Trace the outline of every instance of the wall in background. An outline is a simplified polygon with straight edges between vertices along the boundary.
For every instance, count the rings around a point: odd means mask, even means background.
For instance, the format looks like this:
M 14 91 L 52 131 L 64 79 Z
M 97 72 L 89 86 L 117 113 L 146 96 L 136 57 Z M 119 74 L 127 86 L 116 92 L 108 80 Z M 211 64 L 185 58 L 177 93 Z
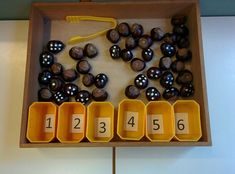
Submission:
M 1 12 L 0 16 L 0 20 L 19 19 L 28 19 L 29 16 L 30 6 L 32 2 L 79 2 L 79 0 L 19 0 L 10 0 L 8 1 L 1 1 L 0 4 L 0 12 Z M 201 12 L 202 16 L 234 16 L 235 14 L 235 1 L 233 0 L 222 0 L 224 1 L 218 0 L 200 0 Z M 96 1 L 119 1 L 117 0 L 93 0 Z M 126 0 L 122 0 L 120 1 L 124 1 Z

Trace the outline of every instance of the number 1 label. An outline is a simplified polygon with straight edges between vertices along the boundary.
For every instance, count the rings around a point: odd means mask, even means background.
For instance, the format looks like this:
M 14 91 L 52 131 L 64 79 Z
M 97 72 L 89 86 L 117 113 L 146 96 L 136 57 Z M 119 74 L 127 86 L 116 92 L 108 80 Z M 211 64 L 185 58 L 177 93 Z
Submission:
M 84 129 L 84 115 L 82 114 L 73 114 L 72 117 L 71 132 L 74 133 L 83 133 Z
M 50 133 L 54 132 L 55 119 L 55 115 L 53 114 L 46 114 L 45 117 L 44 132 L 46 133 Z
M 127 116 L 124 118 L 124 129 L 127 131 L 138 131 L 138 112 L 133 112 L 127 111 L 125 115 Z
M 102 117 L 100 118 L 96 118 L 95 125 L 96 129 L 95 133 L 96 131 L 96 137 L 110 137 L 111 135 L 111 123 L 110 125 L 111 119 L 107 117 Z
M 176 134 L 189 134 L 189 128 L 188 117 L 188 113 L 175 113 L 175 120 Z
M 149 115 L 148 118 L 148 130 L 150 134 L 162 134 L 164 133 L 163 120 L 163 116 L 160 114 L 156 115 Z

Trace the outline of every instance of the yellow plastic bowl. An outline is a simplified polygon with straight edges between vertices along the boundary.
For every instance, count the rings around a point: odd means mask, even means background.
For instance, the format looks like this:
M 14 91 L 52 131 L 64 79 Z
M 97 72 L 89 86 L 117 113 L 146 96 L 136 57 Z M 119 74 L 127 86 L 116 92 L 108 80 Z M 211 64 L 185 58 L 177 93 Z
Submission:
M 32 143 L 48 143 L 52 141 L 55 137 L 56 132 L 57 112 L 57 106 L 54 104 L 50 102 L 35 102 L 29 107 L 28 118 L 27 131 L 26 136 L 28 140 Z
M 92 103 L 88 105 L 87 112 L 87 122 L 86 135 L 87 139 L 91 142 L 109 142 L 113 138 L 114 126 L 114 106 L 109 102 L 92 102 Z
M 153 102 L 149 102 L 146 106 L 147 115 L 146 124 L 146 136 L 150 141 L 155 142 L 169 142 L 173 138 L 175 134 L 175 130 L 174 115 L 173 108 L 171 104 L 169 102 L 165 101 L 151 101 Z
M 201 128 L 200 111 L 200 107 L 198 103 L 196 101 L 192 100 L 178 100 L 173 104 L 175 116 L 175 120 L 176 132 L 175 139 L 179 141 L 197 141 L 201 138 L 202 134 Z M 176 118 L 176 114 L 185 115 L 188 117 L 187 121 L 189 123 L 185 124 L 182 120 Z M 188 131 L 181 133 L 177 132 L 177 125 L 180 129 L 184 128 Z M 187 127 L 189 128 L 186 129 L 186 126 Z
M 86 109 L 84 105 L 82 103 L 78 102 L 64 102 L 63 104 L 59 106 L 58 112 L 58 116 L 57 135 L 57 139 L 62 143 L 78 143 L 83 139 L 85 135 L 86 121 Z
M 146 112 L 145 105 L 142 101 L 138 100 L 130 99 L 124 99 L 119 103 L 118 114 L 117 129 L 117 133 L 120 138 L 124 140 L 140 140 L 145 134 L 145 126 Z

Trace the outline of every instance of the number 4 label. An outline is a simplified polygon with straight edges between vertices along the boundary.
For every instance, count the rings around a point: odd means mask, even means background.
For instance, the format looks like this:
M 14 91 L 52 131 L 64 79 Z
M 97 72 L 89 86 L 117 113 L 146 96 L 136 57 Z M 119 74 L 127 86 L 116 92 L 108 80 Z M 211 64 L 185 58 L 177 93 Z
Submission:
M 126 114 L 126 116 L 124 120 L 124 129 L 127 131 L 138 131 L 138 112 L 133 112 L 127 111 Z
M 54 132 L 55 119 L 55 115 L 53 114 L 47 114 L 45 115 L 45 119 L 44 132 L 46 133 L 50 133 Z
M 102 117 L 100 118 L 96 118 L 95 125 L 96 129 L 95 133 L 96 131 L 96 137 L 110 137 L 111 135 L 111 123 L 110 125 L 111 120 L 110 122 L 111 119 L 107 117 Z
M 175 113 L 175 118 L 176 134 L 189 134 L 189 128 L 188 117 L 188 113 Z
M 84 129 L 84 115 L 82 114 L 73 114 L 72 117 L 71 132 L 74 133 L 83 133 Z
M 162 134 L 164 133 L 163 120 L 163 116 L 160 114 L 156 115 L 149 115 L 148 118 L 148 130 L 150 134 Z

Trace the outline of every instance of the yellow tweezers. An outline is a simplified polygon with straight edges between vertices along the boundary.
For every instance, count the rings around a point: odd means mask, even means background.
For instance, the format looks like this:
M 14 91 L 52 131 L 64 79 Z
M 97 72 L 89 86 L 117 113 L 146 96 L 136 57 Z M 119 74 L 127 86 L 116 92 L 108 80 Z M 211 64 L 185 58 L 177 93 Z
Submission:
M 66 16 L 66 21 L 70 23 L 79 23 L 79 21 L 84 20 L 89 20 L 103 22 L 108 22 L 112 23 L 112 27 L 108 29 L 103 30 L 93 34 L 86 36 L 75 36 L 70 38 L 68 42 L 70 44 L 74 44 L 78 42 L 81 42 L 89 40 L 101 35 L 105 33 L 110 29 L 112 29 L 116 28 L 117 24 L 117 20 L 113 18 L 102 17 L 90 16 Z

